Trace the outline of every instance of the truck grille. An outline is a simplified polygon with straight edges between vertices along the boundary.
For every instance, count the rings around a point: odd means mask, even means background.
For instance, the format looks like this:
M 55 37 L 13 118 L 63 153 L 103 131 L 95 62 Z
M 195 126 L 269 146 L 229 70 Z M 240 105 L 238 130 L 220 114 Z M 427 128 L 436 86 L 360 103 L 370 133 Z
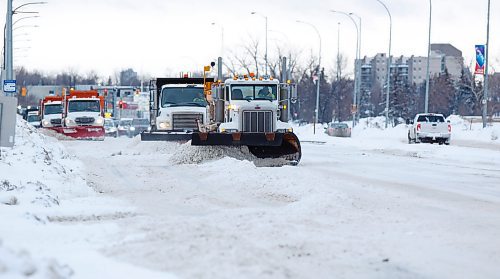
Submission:
M 273 121 L 273 115 L 272 111 L 243 111 L 243 132 L 264 133 L 274 132 Z
M 53 126 L 61 126 L 62 122 L 62 120 L 60 119 L 51 119 L 50 122 Z
M 91 124 L 96 120 L 92 117 L 77 117 L 76 119 L 75 117 L 75 122 L 80 125 L 87 125 Z
M 197 120 L 199 119 L 202 123 L 203 121 L 203 115 L 201 114 L 183 114 L 179 113 L 175 114 L 174 112 L 173 117 L 173 129 L 176 130 L 198 130 Z

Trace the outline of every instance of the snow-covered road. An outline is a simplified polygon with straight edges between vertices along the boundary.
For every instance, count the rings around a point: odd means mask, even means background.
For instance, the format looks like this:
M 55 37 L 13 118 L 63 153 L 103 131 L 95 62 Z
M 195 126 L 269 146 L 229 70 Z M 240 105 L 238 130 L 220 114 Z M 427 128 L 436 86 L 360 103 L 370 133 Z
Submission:
M 404 133 L 400 136 L 386 138 L 375 135 L 365 136 L 360 132 L 351 139 L 331 138 L 324 135 L 311 136 L 305 132 L 301 139 L 323 140 L 324 144 L 303 143 L 303 158 L 298 167 L 258 168 L 251 162 L 225 157 L 196 164 L 178 164 L 180 156 L 197 157 L 199 149 L 168 143 L 141 142 L 137 139 L 108 138 L 103 142 L 69 141 L 64 143 L 71 153 L 83 161 L 86 167 L 87 183 L 99 192 L 101 197 L 113 199 L 132 207 L 129 213 L 100 221 L 119 225 L 113 234 L 94 235 L 100 252 L 109 258 L 144 268 L 176 275 L 182 278 L 496 278 L 500 272 L 500 150 L 500 146 L 466 142 L 443 146 L 425 144 L 407 145 Z

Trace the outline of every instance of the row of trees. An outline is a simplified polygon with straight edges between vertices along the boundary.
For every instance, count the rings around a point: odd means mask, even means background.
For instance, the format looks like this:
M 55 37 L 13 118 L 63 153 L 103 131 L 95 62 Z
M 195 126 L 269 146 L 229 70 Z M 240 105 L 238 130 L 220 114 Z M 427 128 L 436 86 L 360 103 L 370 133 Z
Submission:
M 61 85 L 65 86 L 86 85 L 95 85 L 100 84 L 110 86 L 114 85 L 133 86 L 141 86 L 141 81 L 137 72 L 130 68 L 115 72 L 113 77 L 110 76 L 106 78 L 100 77 L 94 70 L 86 74 L 81 74 L 74 70 L 69 70 L 56 74 L 52 75 L 40 72 L 41 71 L 30 71 L 23 67 L 22 67 L 15 70 L 17 80 L 18 84 L 23 86 L 36 85 Z
M 316 56 L 310 55 L 304 59 L 300 52 L 278 48 L 275 55 L 269 58 L 267 62 L 267 69 L 269 74 L 277 77 L 281 76 L 280 60 L 287 56 L 289 68 L 288 77 L 298 85 L 299 100 L 291 106 L 293 118 L 311 122 L 314 118 L 316 103 L 316 92 L 315 77 L 321 76 L 318 118 L 319 122 L 344 121 L 352 119 L 351 109 L 353 102 L 353 95 L 354 83 L 352 78 L 346 74 L 346 58 L 340 54 L 335 61 L 336 69 L 328 70 L 317 68 L 318 61 Z M 476 81 L 468 69 L 464 68 L 459 79 L 453 79 L 447 71 L 431 78 L 430 85 L 429 111 L 446 114 L 480 115 L 483 92 L 482 83 Z M 140 80 L 136 72 L 132 69 L 126 69 L 115 73 L 113 77 L 101 78 L 94 72 L 83 75 L 70 71 L 51 76 L 34 71 L 30 72 L 23 68 L 16 70 L 18 82 L 23 85 L 65 85 L 84 84 L 123 85 L 140 86 Z M 405 76 L 394 74 L 391 78 L 389 114 L 393 119 L 404 118 L 410 118 L 424 109 L 425 85 L 412 84 Z M 258 41 L 252 41 L 235 52 L 230 53 L 224 60 L 225 69 L 229 75 L 254 72 L 258 75 L 265 74 L 266 64 Z M 358 105 L 358 117 L 366 117 L 384 115 L 386 106 L 385 101 L 386 97 L 383 85 L 376 82 L 369 88 L 364 88 L 360 93 Z M 495 75 L 490 78 L 490 101 L 489 114 L 500 113 L 500 76 Z

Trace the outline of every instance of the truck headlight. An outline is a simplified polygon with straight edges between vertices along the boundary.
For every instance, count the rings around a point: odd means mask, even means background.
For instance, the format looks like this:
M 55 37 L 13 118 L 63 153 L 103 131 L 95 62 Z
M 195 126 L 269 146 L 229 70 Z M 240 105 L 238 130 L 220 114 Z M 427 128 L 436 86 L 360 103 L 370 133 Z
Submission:
M 43 120 L 42 123 L 43 126 L 49 126 L 50 122 L 51 121 L 45 120 Z
M 104 122 L 103 118 L 97 118 L 95 121 L 95 123 L 99 125 L 103 125 L 104 123 Z
M 66 118 L 65 121 L 66 125 L 75 124 L 75 121 L 72 119 Z
M 159 126 L 161 129 L 165 129 L 170 128 L 170 122 L 161 122 L 159 125 Z
M 128 129 L 130 129 L 130 131 L 135 131 L 135 127 L 132 126 Z

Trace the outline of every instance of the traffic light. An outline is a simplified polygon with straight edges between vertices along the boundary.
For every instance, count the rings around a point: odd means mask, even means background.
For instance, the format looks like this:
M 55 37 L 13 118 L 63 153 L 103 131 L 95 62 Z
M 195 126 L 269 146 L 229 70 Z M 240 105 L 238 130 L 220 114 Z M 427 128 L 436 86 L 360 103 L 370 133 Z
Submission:
M 104 96 L 107 97 L 108 91 L 109 90 L 105 88 L 103 91 L 104 92 Z
M 121 99 L 118 103 L 120 109 L 124 108 L 123 107 L 123 102 Z

